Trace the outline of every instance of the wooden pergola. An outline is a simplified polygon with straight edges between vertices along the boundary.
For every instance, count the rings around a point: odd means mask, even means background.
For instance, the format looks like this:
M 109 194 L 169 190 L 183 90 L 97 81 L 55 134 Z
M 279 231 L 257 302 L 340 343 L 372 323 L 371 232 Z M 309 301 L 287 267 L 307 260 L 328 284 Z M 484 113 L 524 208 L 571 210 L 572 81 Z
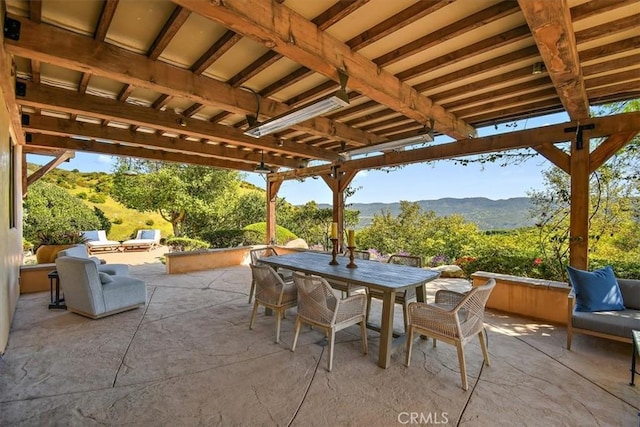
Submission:
M 16 141 L 24 153 L 49 153 L 55 159 L 24 181 L 23 188 L 77 151 L 205 165 L 250 172 L 262 161 L 274 172 L 267 174 L 268 238 L 275 236 L 275 199 L 283 180 L 321 176 L 333 193 L 334 220 L 342 226 L 345 190 L 360 170 L 525 148 L 532 148 L 571 176 L 571 265 L 586 268 L 588 247 L 589 175 L 640 132 L 640 112 L 590 118 L 590 106 L 633 99 L 640 95 L 640 11 L 636 0 L 522 0 L 516 1 L 308 0 L 113 0 L 77 2 L 3 0 L 4 30 L 0 51 L 0 80 L 7 99 Z M 245 134 L 252 116 L 260 123 L 340 90 L 341 76 L 346 76 L 349 105 L 258 139 Z M 449 137 L 454 141 L 348 160 L 342 153 L 371 146 L 424 130 Z M 476 137 L 476 128 L 562 111 L 567 112 L 572 122 L 481 138 Z M 556 146 L 570 141 L 570 151 Z

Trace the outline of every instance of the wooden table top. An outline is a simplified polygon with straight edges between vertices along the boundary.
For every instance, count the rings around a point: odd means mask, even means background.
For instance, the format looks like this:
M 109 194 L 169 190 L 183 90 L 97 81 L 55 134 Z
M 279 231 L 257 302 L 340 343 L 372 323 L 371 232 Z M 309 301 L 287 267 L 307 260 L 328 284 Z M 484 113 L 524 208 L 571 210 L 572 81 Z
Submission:
M 340 265 L 330 265 L 331 254 L 316 252 L 301 252 L 290 254 L 261 258 L 260 262 L 277 267 L 319 275 L 327 279 L 331 279 L 369 287 L 385 291 L 393 290 L 400 291 L 422 285 L 439 277 L 440 272 L 425 269 L 395 264 L 389 264 L 366 260 L 354 260 L 358 268 L 346 268 L 350 258 L 342 256 L 336 257 Z

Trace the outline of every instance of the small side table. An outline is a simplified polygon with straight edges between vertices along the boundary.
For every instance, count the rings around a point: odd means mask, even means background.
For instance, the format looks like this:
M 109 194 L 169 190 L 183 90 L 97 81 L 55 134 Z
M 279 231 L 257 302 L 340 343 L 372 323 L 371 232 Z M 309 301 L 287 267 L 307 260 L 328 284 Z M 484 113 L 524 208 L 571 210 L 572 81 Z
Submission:
M 640 330 L 632 330 L 632 342 L 633 340 L 632 349 L 631 375 L 631 380 L 630 385 L 634 387 L 634 380 L 635 374 L 640 374 L 640 372 L 636 371 L 636 356 L 640 354 Z
M 48 277 L 50 281 L 50 303 L 48 307 L 50 309 L 67 309 L 66 304 L 64 301 L 64 297 L 60 298 L 60 289 L 59 276 L 57 270 L 49 272 Z M 54 286 L 55 288 L 55 299 L 54 296 Z

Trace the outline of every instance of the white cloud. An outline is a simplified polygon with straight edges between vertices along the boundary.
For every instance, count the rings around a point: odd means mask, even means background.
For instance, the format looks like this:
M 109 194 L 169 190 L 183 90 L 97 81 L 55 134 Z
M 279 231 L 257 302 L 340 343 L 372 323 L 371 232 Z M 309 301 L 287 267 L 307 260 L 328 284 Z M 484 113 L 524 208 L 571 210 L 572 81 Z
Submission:
M 99 163 L 112 164 L 113 160 L 112 161 L 112 156 L 106 155 L 99 155 L 98 157 L 98 161 Z

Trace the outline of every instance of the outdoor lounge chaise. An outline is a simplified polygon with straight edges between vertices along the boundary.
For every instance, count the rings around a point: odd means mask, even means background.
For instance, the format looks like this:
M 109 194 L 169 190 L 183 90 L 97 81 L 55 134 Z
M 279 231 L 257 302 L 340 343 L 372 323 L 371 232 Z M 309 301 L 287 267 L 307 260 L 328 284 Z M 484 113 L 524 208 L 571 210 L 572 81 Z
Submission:
M 89 255 L 99 251 L 115 251 L 119 250 L 120 246 L 120 241 L 108 240 L 105 230 L 92 230 L 90 231 L 83 231 L 82 234 L 87 240 L 86 245 L 88 248 Z
M 602 273 L 589 283 L 578 284 L 579 277 L 588 274 L 598 274 L 606 269 L 594 272 L 578 272 L 578 276 L 574 273 L 573 278 L 570 274 L 572 289 L 569 295 L 567 333 L 567 349 L 571 349 L 573 333 L 580 333 L 618 341 L 632 343 L 632 330 L 640 330 L 640 280 L 628 279 L 616 279 L 612 272 L 607 274 L 609 279 Z M 585 298 L 584 292 L 587 286 L 592 288 L 602 286 L 608 280 L 616 280 L 621 302 L 618 307 L 608 307 L 596 306 L 592 297 L 590 305 L 584 306 Z M 610 291 L 603 295 L 611 295 Z
M 122 244 L 122 246 L 125 251 L 132 250 L 145 250 L 149 251 L 153 249 L 159 245 L 160 241 L 160 229 L 154 229 L 152 230 L 140 230 L 138 231 L 135 239 L 126 240 Z

